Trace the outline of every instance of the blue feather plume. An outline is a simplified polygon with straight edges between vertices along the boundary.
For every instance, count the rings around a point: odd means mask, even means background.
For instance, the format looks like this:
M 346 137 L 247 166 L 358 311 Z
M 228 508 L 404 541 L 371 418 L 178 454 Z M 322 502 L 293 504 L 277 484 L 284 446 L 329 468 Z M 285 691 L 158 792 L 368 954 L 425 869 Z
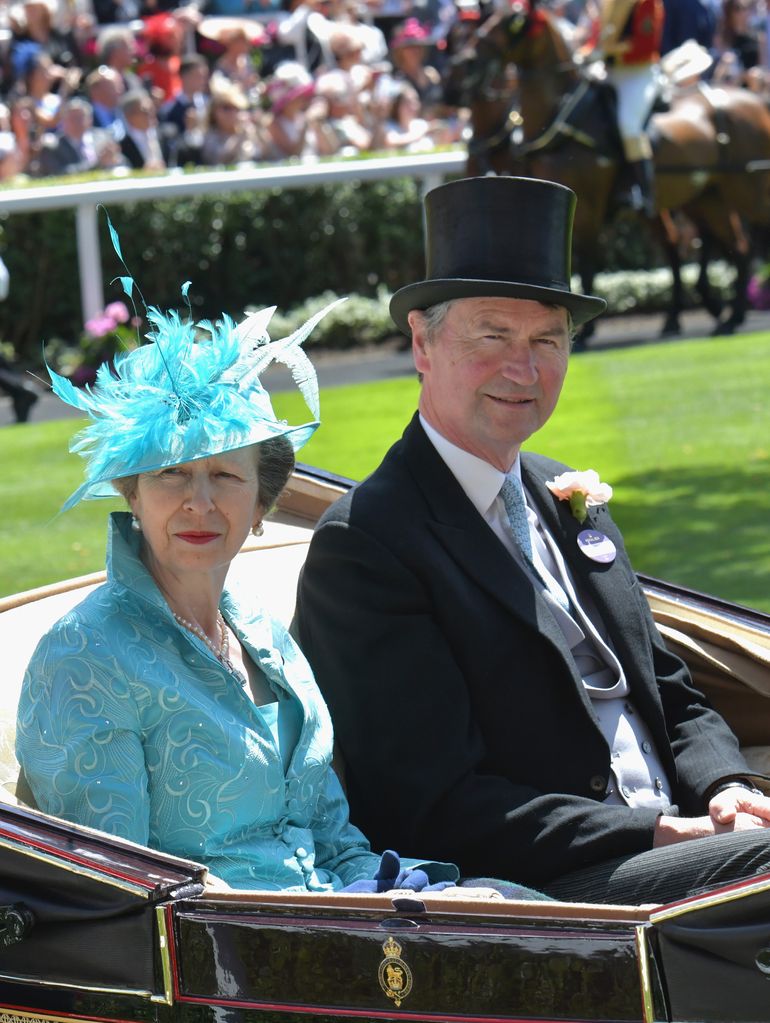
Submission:
M 145 307 L 149 343 L 119 355 L 98 369 L 94 386 L 80 390 L 49 368 L 52 390 L 61 400 L 86 413 L 93 421 L 73 438 L 69 449 L 86 459 L 86 481 L 62 506 L 66 510 L 82 499 L 115 496 L 113 479 L 178 464 L 260 442 L 272 437 L 286 436 L 297 451 L 318 426 L 319 402 L 317 379 L 313 365 L 300 347 L 316 324 L 343 299 L 332 302 L 291 335 L 272 343 L 267 328 L 276 307 L 269 307 L 246 317 L 238 326 L 226 314 L 218 322 L 183 320 L 176 311 L 165 313 L 154 306 L 147 306 L 123 259 L 118 234 L 106 216 L 113 247 L 128 275 L 118 278 L 132 303 L 134 288 Z M 278 420 L 258 376 L 274 360 L 287 365 L 313 416 L 315 421 L 294 427 Z M 190 281 L 181 288 L 188 310 Z

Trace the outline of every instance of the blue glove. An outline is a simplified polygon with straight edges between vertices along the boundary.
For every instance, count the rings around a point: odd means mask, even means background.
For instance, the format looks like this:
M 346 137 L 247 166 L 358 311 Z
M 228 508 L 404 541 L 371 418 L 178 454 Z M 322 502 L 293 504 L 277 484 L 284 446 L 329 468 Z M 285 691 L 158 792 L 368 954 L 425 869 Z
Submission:
M 441 891 L 448 887 L 453 887 L 455 882 L 445 881 L 430 884 L 427 873 L 419 868 L 401 868 L 399 855 L 391 850 L 387 850 L 382 854 L 380 864 L 373 879 L 361 879 L 343 888 L 341 891 L 359 893 L 380 893 L 396 889 L 412 891 Z

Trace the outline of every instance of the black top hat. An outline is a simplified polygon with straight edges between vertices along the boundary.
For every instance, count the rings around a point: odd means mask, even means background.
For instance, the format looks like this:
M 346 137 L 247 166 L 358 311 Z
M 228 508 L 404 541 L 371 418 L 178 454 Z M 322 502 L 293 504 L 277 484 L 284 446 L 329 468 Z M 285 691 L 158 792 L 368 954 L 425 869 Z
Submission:
M 409 310 L 426 308 L 453 299 L 472 297 L 508 297 L 528 299 L 567 307 L 576 326 L 588 321 L 606 308 L 606 301 L 597 297 L 571 293 L 571 257 L 572 227 L 576 198 L 572 190 L 550 181 L 519 177 L 477 177 L 454 181 L 431 190 L 425 197 L 426 225 L 426 280 L 399 289 L 391 298 L 390 309 L 393 320 L 406 335 L 410 333 L 407 317 Z

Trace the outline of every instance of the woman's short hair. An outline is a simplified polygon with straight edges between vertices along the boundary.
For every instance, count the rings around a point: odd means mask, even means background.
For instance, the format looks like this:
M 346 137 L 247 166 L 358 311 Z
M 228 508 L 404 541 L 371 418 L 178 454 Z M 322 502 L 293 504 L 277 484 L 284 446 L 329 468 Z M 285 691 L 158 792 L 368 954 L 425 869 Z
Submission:
M 295 467 L 295 455 L 293 447 L 285 435 L 281 435 L 256 444 L 260 503 L 266 515 L 273 508 L 287 483 Z
M 284 434 L 253 445 L 257 467 L 259 494 L 259 502 L 263 509 L 263 514 L 267 514 L 275 505 L 295 467 L 295 456 L 293 446 Z M 116 491 L 128 502 L 136 495 L 138 474 L 113 479 L 112 484 Z

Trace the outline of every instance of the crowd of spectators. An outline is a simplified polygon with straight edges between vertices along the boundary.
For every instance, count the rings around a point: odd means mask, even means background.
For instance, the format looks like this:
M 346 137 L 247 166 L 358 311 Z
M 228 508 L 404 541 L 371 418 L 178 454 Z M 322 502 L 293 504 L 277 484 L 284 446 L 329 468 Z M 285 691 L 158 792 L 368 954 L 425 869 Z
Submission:
M 173 0 L 0 0 L 0 181 L 22 174 L 32 177 L 67 174 L 100 168 L 123 174 L 130 169 L 162 170 L 190 165 L 235 166 L 294 158 L 307 159 L 369 151 L 422 151 L 463 139 L 467 113 L 445 106 L 440 74 L 455 31 L 474 27 L 492 0 L 195 0 L 181 6 Z M 711 79 L 769 93 L 766 0 L 666 0 L 665 51 L 692 37 L 712 51 Z M 539 0 L 550 8 L 577 51 L 586 42 L 598 0 Z
M 451 0 L 422 0 L 419 8 L 404 0 L 286 0 L 283 8 L 274 0 L 214 0 L 175 7 L 175 0 L 20 0 L 11 4 L 0 0 L 0 181 L 22 174 L 32 177 L 73 174 L 98 168 L 122 174 L 132 169 L 161 170 L 192 165 L 237 166 L 294 158 L 307 159 L 366 151 L 420 151 L 462 139 L 464 114 L 443 104 L 439 67 L 451 22 L 468 16 Z

